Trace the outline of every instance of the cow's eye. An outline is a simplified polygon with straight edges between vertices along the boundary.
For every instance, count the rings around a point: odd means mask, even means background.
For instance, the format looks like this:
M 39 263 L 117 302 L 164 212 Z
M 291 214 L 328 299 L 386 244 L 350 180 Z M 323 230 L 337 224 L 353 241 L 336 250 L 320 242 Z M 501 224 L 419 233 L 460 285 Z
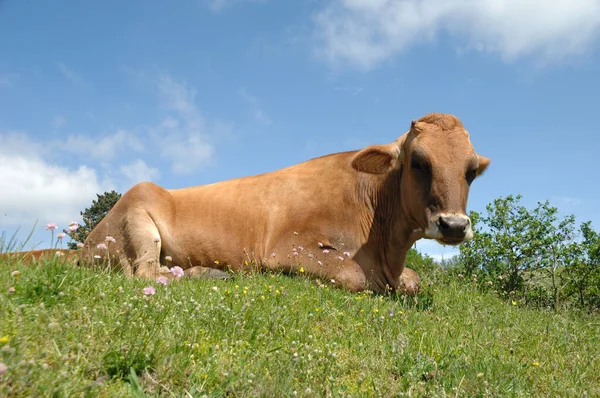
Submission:
M 476 177 L 477 171 L 477 169 L 471 169 L 466 172 L 466 176 L 465 177 L 468 184 L 471 184 Z
M 422 171 L 424 168 L 421 162 L 420 162 L 416 159 L 412 159 L 411 162 L 411 168 L 416 171 Z

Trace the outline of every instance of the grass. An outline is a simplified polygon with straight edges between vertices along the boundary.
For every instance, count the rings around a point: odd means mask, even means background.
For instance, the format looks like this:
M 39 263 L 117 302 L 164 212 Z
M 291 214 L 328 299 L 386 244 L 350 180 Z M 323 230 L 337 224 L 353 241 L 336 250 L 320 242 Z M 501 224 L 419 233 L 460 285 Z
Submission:
M 437 278 L 420 296 L 417 304 L 398 296 L 351 294 L 304 278 L 272 274 L 237 275 L 229 281 L 186 280 L 172 281 L 166 286 L 154 283 L 156 294 L 146 297 L 141 290 L 150 283 L 109 272 L 79 268 L 52 260 L 38 266 L 24 266 L 15 260 L 0 260 L 0 360 L 9 368 L 0 378 L 0 396 L 195 396 L 419 396 L 569 396 L 600 396 L 600 319 L 591 315 L 537 311 L 504 303 L 492 294 L 482 294 L 468 283 Z

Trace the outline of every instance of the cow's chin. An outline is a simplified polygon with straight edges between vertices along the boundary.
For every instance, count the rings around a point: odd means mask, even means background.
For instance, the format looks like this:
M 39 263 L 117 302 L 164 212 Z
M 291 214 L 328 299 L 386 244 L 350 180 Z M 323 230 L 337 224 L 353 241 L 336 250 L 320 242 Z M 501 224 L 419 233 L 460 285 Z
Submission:
M 473 230 L 469 227 L 466 232 L 464 237 L 461 239 L 459 238 L 445 237 L 437 227 L 438 226 L 433 225 L 426 229 L 422 238 L 434 240 L 443 245 L 455 246 L 459 245 L 464 242 L 471 240 L 473 237 Z
M 464 239 L 459 240 L 455 239 L 435 239 L 437 242 L 443 245 L 454 246 L 456 246 L 464 242 L 466 240 Z

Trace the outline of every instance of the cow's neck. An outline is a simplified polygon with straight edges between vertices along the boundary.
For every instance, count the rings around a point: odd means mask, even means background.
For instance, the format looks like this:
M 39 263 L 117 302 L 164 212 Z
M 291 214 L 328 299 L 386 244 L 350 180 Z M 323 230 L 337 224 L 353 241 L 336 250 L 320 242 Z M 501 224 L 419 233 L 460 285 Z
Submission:
M 403 211 L 401 188 L 401 171 L 397 171 L 375 185 L 371 197 L 373 213 L 373 227 L 380 258 L 383 273 L 381 277 L 385 278 L 385 283 L 392 287 L 397 287 L 404 268 L 408 251 L 420 236 L 415 230 L 414 221 Z

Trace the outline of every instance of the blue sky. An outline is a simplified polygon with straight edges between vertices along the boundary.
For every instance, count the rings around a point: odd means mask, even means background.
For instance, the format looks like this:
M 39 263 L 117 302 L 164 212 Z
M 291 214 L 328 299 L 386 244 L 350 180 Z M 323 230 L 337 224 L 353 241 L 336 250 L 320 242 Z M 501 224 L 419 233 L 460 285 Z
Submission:
M 463 121 L 478 152 L 492 159 L 491 167 L 472 186 L 469 208 L 480 211 L 496 197 L 520 193 L 528 207 L 547 199 L 564 213 L 574 213 L 579 221 L 592 220 L 597 229 L 600 224 L 598 169 L 600 94 L 600 0 L 422 0 L 418 1 L 396 0 L 254 0 L 106 1 L 101 2 L 0 0 L 0 229 L 10 236 L 20 225 L 22 240 L 38 220 L 32 243 L 49 246 L 49 235 L 42 226 L 51 221 L 65 228 L 100 193 L 112 189 L 124 192 L 138 181 L 150 180 L 170 189 L 276 170 L 320 155 L 392 141 L 408 129 L 410 121 L 432 111 L 453 113 Z M 457 250 L 424 241 L 417 246 L 436 257 L 452 255 Z

